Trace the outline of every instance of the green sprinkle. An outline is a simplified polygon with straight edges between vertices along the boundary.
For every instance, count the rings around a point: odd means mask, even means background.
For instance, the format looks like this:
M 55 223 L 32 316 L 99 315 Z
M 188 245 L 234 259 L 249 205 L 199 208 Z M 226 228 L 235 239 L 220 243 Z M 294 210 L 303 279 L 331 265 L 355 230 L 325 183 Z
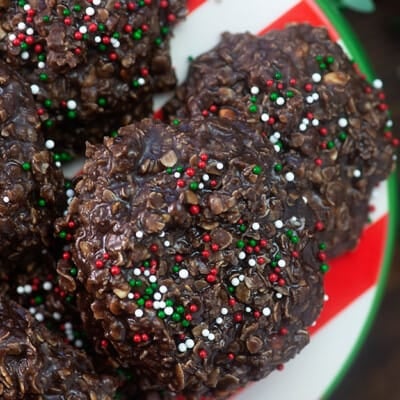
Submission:
M 235 287 L 231 286 L 228 286 L 228 292 L 230 293 L 234 293 L 235 291 Z
M 257 97 L 255 96 L 251 96 L 250 99 L 251 104 L 252 103 L 256 103 L 257 101 Z
M 194 58 L 193 56 L 188 56 L 187 59 L 189 63 L 193 62 Z
M 326 63 L 320 63 L 319 66 L 321 70 L 325 70 L 327 67 Z
M 190 182 L 189 187 L 192 191 L 194 191 L 198 190 L 199 185 L 198 182 L 192 181 L 194 182 Z
M 172 315 L 172 320 L 176 322 L 179 322 L 181 319 L 181 315 L 175 312 Z
M 320 271 L 324 273 L 328 272 L 329 268 L 329 266 L 325 263 L 323 264 L 321 264 L 320 269 Z
M 120 33 L 118 32 L 114 32 L 112 35 L 113 38 L 118 39 L 120 38 Z
M 281 172 L 283 168 L 282 164 L 278 163 L 276 164 L 275 164 L 274 168 L 275 172 Z
M 178 126 L 180 124 L 180 120 L 178 119 L 174 119 L 172 122 L 173 125 Z
M 252 104 L 248 107 L 248 111 L 251 113 L 255 113 L 259 110 L 258 109 L 257 105 L 253 104 Z
M 46 108 L 50 108 L 52 105 L 52 101 L 51 99 L 47 99 L 44 101 L 44 105 Z
M 323 61 L 323 57 L 321 55 L 317 55 L 315 58 L 315 60 L 319 63 Z
M 157 46 L 160 46 L 161 45 L 163 41 L 161 37 L 159 37 L 155 39 L 154 42 Z
M 104 24 L 103 23 L 99 23 L 101 24 L 98 24 L 98 30 L 102 32 L 106 30 L 104 29 L 106 29 Z
M 31 164 L 28 162 L 24 162 L 22 165 L 22 169 L 25 171 L 29 171 L 31 168 Z
M 143 33 L 144 32 L 140 29 L 135 30 L 132 34 L 132 38 L 136 40 L 138 40 L 142 39 Z
M 290 239 L 293 244 L 295 244 L 299 243 L 299 237 L 297 236 L 292 236 Z
M 107 46 L 103 43 L 101 43 L 98 45 L 98 49 L 103 52 L 107 50 Z
M 76 267 L 72 267 L 69 271 L 70 275 L 72 276 L 76 276 L 77 274 L 77 269 Z
M 106 106 L 107 102 L 106 98 L 102 97 L 101 97 L 99 98 L 98 98 L 97 102 L 99 106 L 103 107 Z
M 138 80 L 134 79 L 132 82 L 132 86 L 136 88 L 140 86 Z
M 347 134 L 346 132 L 342 132 L 338 135 L 338 139 L 342 142 L 344 142 L 347 138 Z
M 74 110 L 69 110 L 67 113 L 67 117 L 71 119 L 75 119 L 77 115 L 77 112 Z
M 81 5 L 77 4 L 76 3 L 73 7 L 73 10 L 77 12 L 81 11 Z
M 166 306 L 173 306 L 174 302 L 170 299 L 167 299 L 165 302 Z
M 176 311 L 180 314 L 182 314 L 186 311 L 185 310 L 184 306 L 180 305 L 176 307 Z
M 164 311 L 163 310 L 159 310 L 161 311 L 158 311 L 157 316 L 161 319 L 165 319 L 166 317 L 166 315 Z
M 166 169 L 166 173 L 168 174 L 172 174 L 173 173 L 173 169 L 171 167 L 167 167 Z
M 118 136 L 118 131 L 117 130 L 113 130 L 110 134 L 110 136 L 114 138 Z
M 292 98 L 294 96 L 294 92 L 290 90 L 289 89 L 286 93 L 286 97 L 288 98 Z
M 326 243 L 320 243 L 318 247 L 319 247 L 320 250 L 326 250 L 327 246 Z
M 183 166 L 177 166 L 176 169 L 177 172 L 182 173 L 183 173 L 184 169 Z
M 240 249 L 245 247 L 245 242 L 242 240 L 238 240 L 236 243 L 236 247 L 239 248 L 240 248 Z
M 22 7 L 26 5 L 26 1 L 24 0 L 19 0 L 18 3 L 19 7 Z
M 253 167 L 252 171 L 255 175 L 259 175 L 262 171 L 262 170 L 261 166 L 257 165 Z
M 282 74 L 280 72 L 276 72 L 274 76 L 275 81 L 276 80 L 280 80 L 282 78 Z
M 26 42 L 22 42 L 20 46 L 21 50 L 27 50 L 29 46 L 28 45 Z
M 59 238 L 64 239 L 65 239 L 67 235 L 66 231 L 62 231 L 58 234 Z
M 44 62 L 46 59 L 46 55 L 43 53 L 42 53 L 38 55 L 38 61 Z
M 278 265 L 277 261 L 272 261 L 271 263 L 271 267 L 276 267 Z
M 276 101 L 279 96 L 280 95 L 276 92 L 272 92 L 274 93 L 271 93 L 270 97 L 269 97 L 271 101 Z
M 48 75 L 45 73 L 40 73 L 39 75 L 39 79 L 42 81 L 47 81 L 48 79 Z
M 147 287 L 145 290 L 145 294 L 150 295 L 152 295 L 154 291 L 151 287 Z
M 39 296 L 35 296 L 34 301 L 35 305 L 38 305 L 42 304 L 44 300 L 42 296 L 38 295 Z
M 186 320 L 183 320 L 182 323 L 181 323 L 184 328 L 186 328 L 190 326 L 190 322 Z
M 136 283 L 135 279 L 129 279 L 128 284 L 132 287 L 134 287 Z
M 175 264 L 172 268 L 172 271 L 175 273 L 179 272 L 180 268 L 179 265 Z
M 257 245 L 257 241 L 254 239 L 250 239 L 249 242 L 248 242 L 251 247 L 255 247 Z
M 327 146 L 328 149 L 331 149 L 335 147 L 335 143 L 332 141 L 328 141 Z
M 143 263 L 143 266 L 147 268 L 150 267 L 150 263 L 149 260 L 145 260 Z
M 137 304 L 142 307 L 143 305 L 144 307 L 145 302 L 144 298 L 141 298 L 137 300 Z
M 331 64 L 335 62 L 333 61 L 335 61 L 333 56 L 327 56 L 326 58 L 326 62 L 327 64 Z
M 161 29 L 161 34 L 165 36 L 166 34 L 167 36 L 170 30 L 169 27 L 165 26 L 164 25 Z
M 72 13 L 71 12 L 70 10 L 66 8 L 66 9 L 63 10 L 63 16 L 68 16 Z
M 41 199 L 38 200 L 38 204 L 41 208 L 42 207 L 46 206 L 46 202 L 45 200 L 41 198 Z
M 50 21 L 50 16 L 46 15 L 42 17 L 42 21 L 45 23 L 49 23 Z
M 243 224 L 242 223 L 239 227 L 240 232 L 244 233 L 247 229 L 247 226 Z

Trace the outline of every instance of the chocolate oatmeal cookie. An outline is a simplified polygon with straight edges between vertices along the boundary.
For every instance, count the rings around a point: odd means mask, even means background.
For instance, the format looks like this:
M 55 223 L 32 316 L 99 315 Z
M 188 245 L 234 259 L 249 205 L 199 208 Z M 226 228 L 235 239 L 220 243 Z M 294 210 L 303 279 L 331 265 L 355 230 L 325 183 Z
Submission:
M 313 214 L 292 179 L 292 173 L 280 174 L 276 169 L 278 158 L 273 146 L 246 123 L 217 118 L 186 121 L 170 126 L 148 120 L 122 128 L 117 137 L 105 139 L 104 144 L 87 147 L 87 159 L 76 185 L 76 197 L 72 199 L 67 214 L 57 225 L 57 232 L 69 237 L 69 259 L 59 261 L 58 269 L 64 289 L 77 295 L 85 327 L 96 348 L 132 372 L 142 390 L 163 390 L 183 393 L 191 398 L 207 395 L 224 398 L 250 381 L 262 378 L 297 354 L 309 342 L 307 327 L 315 321 L 322 307 L 325 245 L 315 239 L 315 228 L 307 228 L 307 217 Z M 71 274 L 71 268 L 76 268 L 77 274 Z
M 373 188 L 381 181 L 387 177 L 393 166 L 393 144 L 390 132 L 391 123 L 379 80 L 375 80 L 371 85 L 362 77 L 339 45 L 333 42 L 324 28 L 317 28 L 304 24 L 300 24 L 270 32 L 259 38 L 248 33 L 238 34 L 225 33 L 216 47 L 195 59 L 191 64 L 186 81 L 177 90 L 175 96 L 164 109 L 171 119 L 177 118 L 218 116 L 232 120 L 241 120 L 253 125 L 259 134 L 274 145 L 283 171 L 290 168 L 298 184 L 302 184 L 310 206 L 315 212 L 315 220 L 321 223 L 321 237 L 329 243 L 329 255 L 337 255 L 354 247 L 367 220 L 369 199 Z
M 63 205 L 63 181 L 62 172 L 55 166 L 51 153 L 45 149 L 44 140 L 39 130 L 40 123 L 36 114 L 33 99 L 28 88 L 17 74 L 10 70 L 8 66 L 1 62 L 0 67 L 0 148 L 1 152 L 0 167 L 0 274 L 10 272 L 17 266 L 26 265 L 39 259 L 43 251 L 51 245 L 53 234 L 53 223 L 55 218 L 60 215 Z
M 0 16 L 0 25 L 2 32 L 0 43 L 0 53 L 6 62 L 21 73 L 29 83 L 46 136 L 56 141 L 57 146 L 72 146 L 79 150 L 83 150 L 85 140 L 101 141 L 102 137 L 132 120 L 148 115 L 152 112 L 152 96 L 154 92 L 170 89 L 175 85 L 175 78 L 171 63 L 168 46 L 172 25 L 185 15 L 185 0 L 92 0 L 62 1 L 10 0 Z

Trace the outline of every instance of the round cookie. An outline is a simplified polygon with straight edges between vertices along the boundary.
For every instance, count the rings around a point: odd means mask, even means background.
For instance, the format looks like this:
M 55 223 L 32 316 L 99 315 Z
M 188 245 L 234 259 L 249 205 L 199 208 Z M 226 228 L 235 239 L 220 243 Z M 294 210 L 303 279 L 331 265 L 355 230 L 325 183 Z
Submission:
M 379 80 L 374 81 L 372 86 L 362 77 L 339 45 L 333 42 L 324 28 L 317 28 L 304 24 L 288 26 L 284 29 L 269 32 L 260 38 L 247 33 L 239 34 L 225 33 L 216 47 L 194 59 L 191 63 L 186 81 L 176 90 L 175 97 L 165 106 L 165 112 L 171 119 L 217 115 L 224 118 L 247 121 L 268 141 L 273 143 L 280 159 L 282 172 L 293 171 L 296 180 L 303 185 L 304 195 L 315 212 L 315 219 L 321 222 L 322 237 L 329 245 L 329 256 L 337 255 L 354 247 L 367 220 L 369 199 L 373 188 L 389 174 L 393 165 L 393 143 L 390 131 L 391 123 Z
M 0 18 L 0 23 L 3 33 L 0 42 L 0 53 L 5 61 L 21 73 L 30 84 L 46 137 L 55 140 L 57 146 L 73 147 L 77 150 L 83 150 L 85 140 L 100 141 L 104 135 L 135 119 L 148 115 L 152 112 L 152 96 L 155 91 L 170 90 L 176 82 L 170 59 L 168 44 L 172 25 L 185 14 L 185 0 L 141 0 L 47 1 L 26 0 L 10 1 Z
M 17 74 L 10 70 L 6 64 L 0 62 L 0 147 L 1 151 L 0 170 L 0 247 L 1 256 L 0 270 L 6 273 L 21 265 L 26 265 L 37 260 L 52 241 L 53 233 L 53 223 L 56 217 L 60 215 L 63 205 L 63 179 L 62 172 L 54 164 L 52 154 L 45 149 L 44 139 L 39 131 L 40 124 L 35 109 L 33 100 L 28 88 Z
M 72 199 L 67 214 L 57 225 L 57 232 L 68 237 L 70 260 L 60 260 L 58 267 L 64 289 L 77 293 L 85 327 L 96 348 L 130 370 L 143 390 L 166 390 L 196 397 L 207 395 L 223 398 L 252 380 L 260 379 L 297 354 L 309 342 L 307 327 L 315 321 L 322 307 L 325 245 L 315 239 L 315 230 L 306 228 L 307 219 L 312 213 L 290 178 L 275 171 L 277 156 L 272 145 L 245 123 L 215 118 L 182 122 L 174 127 L 148 120 L 122 128 L 116 138 L 105 138 L 104 145 L 88 146 L 86 162 L 76 184 L 76 197 Z M 77 275 L 71 274 L 71 268 L 77 268 Z

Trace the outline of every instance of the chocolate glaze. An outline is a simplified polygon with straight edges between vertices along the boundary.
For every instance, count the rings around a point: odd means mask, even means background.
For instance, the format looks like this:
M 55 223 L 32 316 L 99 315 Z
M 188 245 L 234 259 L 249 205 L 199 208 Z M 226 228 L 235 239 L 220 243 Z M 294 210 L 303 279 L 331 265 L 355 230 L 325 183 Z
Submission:
M 95 3 L 84 0 L 72 1 L 29 0 L 22 4 L 13 0 L 0 16 L 1 29 L 0 50 L 4 60 L 20 72 L 33 88 L 35 99 L 47 137 L 54 139 L 59 146 L 74 146 L 78 151 L 83 149 L 85 140 L 100 141 L 104 135 L 135 119 L 148 115 L 152 112 L 152 96 L 155 91 L 166 91 L 175 85 L 175 77 L 171 64 L 168 45 L 172 25 L 185 15 L 185 0 L 102 1 Z M 19 34 L 24 35 L 22 39 L 17 38 Z
M 239 34 L 224 33 L 216 47 L 195 59 L 191 64 L 186 81 L 176 91 L 175 96 L 164 109 L 171 119 L 185 117 L 207 117 L 214 114 L 233 120 L 243 120 L 251 124 L 268 140 L 279 146 L 279 157 L 284 171 L 289 169 L 294 172 L 296 181 L 302 185 L 310 207 L 315 211 L 315 220 L 323 222 L 325 229 L 321 234 L 322 239 L 328 243 L 329 255 L 334 256 L 354 247 L 367 220 L 369 199 L 373 188 L 381 181 L 387 177 L 393 166 L 393 148 L 390 137 L 384 134 L 389 117 L 379 83 L 373 87 L 361 76 L 339 45 L 332 41 L 324 28 L 317 28 L 304 24 L 289 26 L 285 29 L 269 32 L 260 38 L 247 33 Z
M 70 233 L 70 256 L 78 271 L 77 277 L 70 275 L 71 261 L 61 260 L 58 267 L 64 289 L 78 294 L 84 324 L 98 351 L 103 352 L 133 373 L 141 389 L 181 392 L 193 399 L 208 394 L 222 399 L 251 380 L 260 379 L 291 358 L 309 342 L 307 327 L 317 318 L 323 303 L 322 274 L 318 257 L 324 247 L 315 238 L 314 230 L 306 228 L 308 215 L 312 213 L 294 184 L 274 170 L 278 156 L 271 145 L 246 123 L 218 118 L 182 122 L 174 127 L 148 120 L 122 128 L 116 138 L 106 138 L 103 145 L 88 145 L 86 162 L 76 185 L 76 197 L 72 200 L 66 216 L 57 223 L 57 231 Z M 72 221 L 75 229 L 67 230 Z
M 0 271 L 9 272 L 18 265 L 25 265 L 35 261 L 44 249 L 48 247 L 52 241 L 52 228 L 54 220 L 59 214 L 63 205 L 62 174 L 60 170 L 54 166 L 51 153 L 45 150 L 43 138 L 39 131 L 39 121 L 36 114 L 32 97 L 20 76 L 13 72 L 4 63 L 0 63 L 0 146 L 1 152 L 0 171 L 0 251 L 2 255 L 0 263 Z

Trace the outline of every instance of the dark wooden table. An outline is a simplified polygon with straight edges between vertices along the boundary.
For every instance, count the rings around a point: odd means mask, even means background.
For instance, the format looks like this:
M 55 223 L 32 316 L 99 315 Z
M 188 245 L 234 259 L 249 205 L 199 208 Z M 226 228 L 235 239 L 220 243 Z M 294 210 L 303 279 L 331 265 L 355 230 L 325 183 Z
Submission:
M 383 399 L 394 400 L 400 400 L 400 236 L 396 241 L 396 248 L 391 270 L 383 300 L 380 306 L 377 317 L 362 349 L 344 379 L 334 393 L 330 400 L 379 400 Z M 372 14 L 362 14 L 346 11 L 345 14 L 364 47 L 375 70 L 377 76 L 383 80 L 387 98 L 392 110 L 396 131 L 400 135 L 400 0 L 376 0 L 377 10 Z

